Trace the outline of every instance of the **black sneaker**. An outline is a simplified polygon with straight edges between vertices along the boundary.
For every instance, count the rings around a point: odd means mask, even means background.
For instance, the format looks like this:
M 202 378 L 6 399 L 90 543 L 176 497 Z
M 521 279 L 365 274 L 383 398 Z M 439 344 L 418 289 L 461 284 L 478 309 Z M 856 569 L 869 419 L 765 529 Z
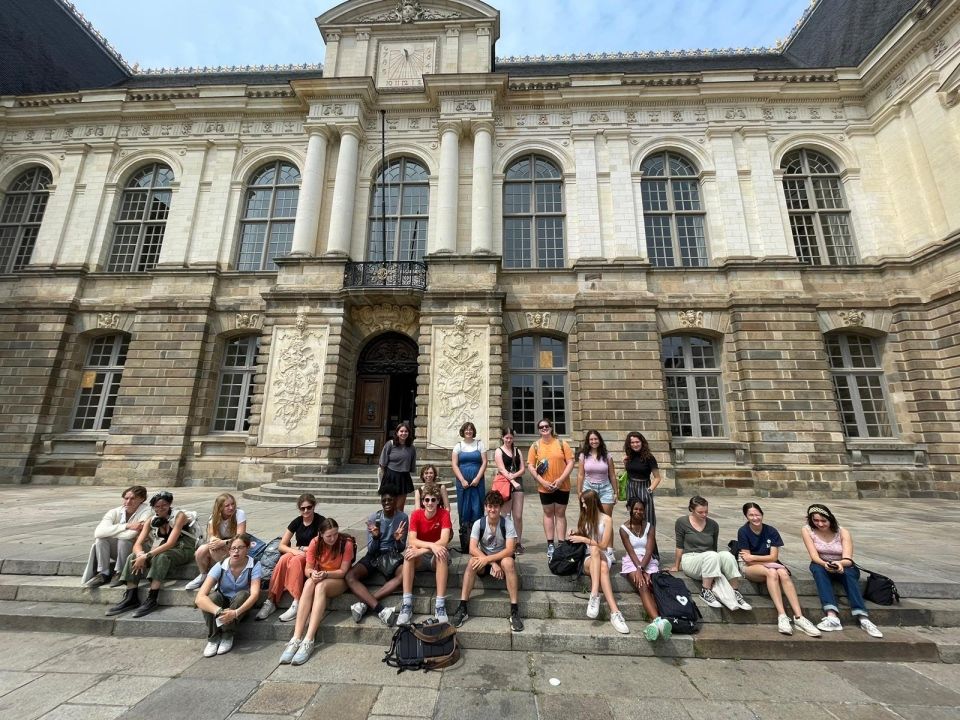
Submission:
M 461 627 L 463 624 L 469 617 L 466 607 L 464 605 L 460 605 L 457 609 L 450 623 L 455 627 Z
M 510 622 L 510 627 L 513 632 L 522 632 L 524 629 L 524 625 L 518 613 L 516 612 L 511 613 L 509 620 Z

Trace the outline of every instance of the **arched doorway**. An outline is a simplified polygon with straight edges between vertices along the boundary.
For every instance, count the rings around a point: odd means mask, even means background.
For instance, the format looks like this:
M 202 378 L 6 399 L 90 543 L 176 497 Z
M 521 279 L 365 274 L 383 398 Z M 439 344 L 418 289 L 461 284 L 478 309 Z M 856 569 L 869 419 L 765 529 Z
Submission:
M 374 338 L 361 350 L 357 366 L 355 402 L 353 417 L 353 437 L 350 462 L 375 463 L 383 446 L 396 424 L 402 421 L 409 421 L 415 428 L 416 388 L 419 348 L 411 339 L 399 333 L 387 333 Z

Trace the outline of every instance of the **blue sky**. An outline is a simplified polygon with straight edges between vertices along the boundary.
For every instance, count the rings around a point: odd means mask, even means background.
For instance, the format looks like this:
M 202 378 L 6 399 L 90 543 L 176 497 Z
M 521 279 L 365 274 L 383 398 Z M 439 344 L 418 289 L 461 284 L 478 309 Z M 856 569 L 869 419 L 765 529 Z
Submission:
M 501 11 L 501 37 L 496 47 L 497 56 L 737 47 L 772 46 L 779 38 L 785 38 L 808 5 L 810 0 L 502 0 L 490 3 Z M 323 62 L 323 43 L 313 18 L 339 3 L 335 0 L 170 0 L 152 3 L 123 0 L 73 0 L 76 6 L 128 61 L 149 68 L 181 66 L 310 63 Z

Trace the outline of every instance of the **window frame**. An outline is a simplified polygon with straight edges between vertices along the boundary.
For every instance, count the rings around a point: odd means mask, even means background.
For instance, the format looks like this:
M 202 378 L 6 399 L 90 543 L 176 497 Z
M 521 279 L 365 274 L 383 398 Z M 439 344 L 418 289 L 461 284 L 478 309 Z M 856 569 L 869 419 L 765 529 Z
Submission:
M 702 185 L 702 171 L 687 155 L 671 150 L 661 150 L 646 156 L 640 165 L 641 177 L 640 183 L 641 203 L 645 233 L 647 257 L 652 267 L 674 268 L 679 267 L 708 267 L 710 262 L 709 246 L 707 234 L 706 209 Z M 680 217 L 689 218 L 699 218 L 703 254 L 695 258 L 697 262 L 686 262 L 680 242 L 680 230 L 678 221 Z M 651 232 L 647 225 L 648 218 L 669 218 L 671 264 L 655 261 L 657 255 L 653 252 L 656 248 L 651 247 Z M 675 185 L 682 181 L 695 181 L 698 208 L 693 210 L 676 209 Z M 666 182 L 665 199 L 668 207 L 664 210 L 648 209 L 645 191 L 654 182 Z M 686 164 L 694 173 L 689 175 L 672 174 L 671 158 L 675 158 Z M 662 158 L 664 172 L 660 175 L 647 174 L 644 169 L 646 165 L 658 158 Z
M 278 272 L 275 259 L 289 255 L 292 250 L 293 237 L 300 190 L 302 186 L 302 172 L 296 164 L 284 158 L 278 158 L 262 164 L 249 174 L 243 188 L 238 224 L 237 249 L 235 260 L 235 269 L 239 272 Z M 241 261 L 244 256 L 245 227 L 264 226 L 259 262 L 256 267 L 241 267 Z M 284 254 L 270 255 L 272 234 L 274 226 L 279 224 L 290 225 L 289 243 L 290 249 Z M 270 197 L 265 217 L 248 217 L 250 193 L 255 190 L 270 190 Z M 279 216 L 275 214 L 277 202 L 278 190 L 285 190 L 296 188 L 296 199 L 292 216 Z M 296 184 L 279 182 L 281 170 L 285 165 L 296 170 L 298 180 Z M 272 168 L 274 172 L 273 182 L 261 185 L 255 184 L 254 180 Z
M 210 423 L 210 433 L 221 434 L 244 433 L 249 432 L 255 375 L 257 370 L 257 358 L 260 347 L 261 335 L 249 334 L 225 339 L 220 350 L 220 359 L 213 410 Z M 234 396 L 224 393 L 224 380 L 227 375 L 240 375 L 238 401 L 235 408 L 224 402 Z M 227 365 L 229 347 L 235 343 L 248 343 L 243 352 L 245 365 Z M 232 423 L 233 427 L 219 427 L 221 408 L 228 412 L 236 410 L 236 416 L 232 418 L 224 417 L 224 426 Z M 238 411 L 241 407 L 245 408 L 243 412 Z M 235 383 L 230 387 L 236 387 Z
M 415 157 L 407 156 L 400 156 L 386 160 L 386 166 L 380 165 L 371 185 L 367 227 L 367 239 L 365 257 L 368 262 L 422 262 L 428 250 L 428 243 L 430 212 L 430 170 L 426 163 Z M 419 242 L 417 247 L 423 251 L 413 253 L 408 257 L 400 257 L 405 221 L 413 221 L 418 229 L 422 229 L 422 246 Z M 426 202 L 422 213 L 403 213 L 405 192 L 406 188 L 426 188 Z M 382 202 L 378 197 L 379 188 L 391 189 L 397 188 L 396 212 L 387 214 L 385 218 L 381 218 Z M 381 257 L 382 245 L 382 230 L 374 226 L 383 220 L 387 228 L 388 249 L 392 248 L 391 256 L 385 259 Z M 406 180 L 406 169 L 408 162 L 421 168 L 425 176 L 423 180 Z M 399 165 L 398 179 L 395 183 L 385 178 L 392 168 Z M 388 196 L 387 205 L 389 210 L 390 201 Z M 393 231 L 389 230 L 392 223 Z
M 539 333 L 522 333 L 509 338 L 507 367 L 509 387 L 509 426 L 513 427 L 517 435 L 528 437 L 538 437 L 536 426 L 540 419 L 547 417 L 553 424 L 555 434 L 559 436 L 569 434 L 572 419 L 569 380 L 570 354 L 568 338 Z M 524 397 L 517 398 L 514 393 L 515 387 L 514 378 L 522 375 L 531 375 L 533 396 L 532 420 L 528 422 L 523 419 L 524 407 L 516 408 L 514 403 L 518 399 L 523 403 Z M 561 375 L 561 384 L 552 386 L 561 388 L 562 393 L 559 399 L 564 406 L 561 411 L 544 409 L 543 384 L 541 378 Z M 541 368 L 536 361 L 543 351 L 541 345 L 544 340 L 559 344 L 563 354 L 563 363 L 560 367 Z M 530 367 L 522 367 L 517 365 L 519 355 L 514 348 L 514 342 L 532 339 L 531 350 L 534 365 Z M 524 431 L 529 424 L 529 432 Z
M 837 332 L 825 336 L 825 345 L 837 407 L 845 438 L 855 441 L 875 441 L 894 440 L 898 438 L 898 429 L 886 379 L 886 374 L 882 366 L 883 349 L 878 339 L 861 333 Z M 855 380 L 859 377 L 874 379 L 881 394 L 881 406 L 886 418 L 887 435 L 870 435 L 867 425 L 860 385 Z M 851 337 L 868 343 L 876 364 L 869 367 L 858 367 L 854 365 L 850 348 Z M 839 377 L 846 377 L 850 398 L 851 410 L 854 416 L 857 435 L 851 434 L 846 418 L 848 414 L 840 396 Z M 843 366 L 838 367 L 834 365 L 834 355 L 830 348 L 833 341 L 838 341 Z
M 724 396 L 722 340 L 714 337 L 689 333 L 675 333 L 661 337 L 661 366 L 664 376 L 664 394 L 671 437 L 677 439 L 695 439 L 706 440 L 729 439 L 730 433 Z M 716 412 L 720 425 L 720 434 L 703 434 L 704 423 L 699 406 L 700 401 L 697 395 L 697 378 L 715 379 L 718 408 Z M 684 428 L 679 416 L 675 416 L 671 406 L 671 396 L 670 378 L 683 379 L 686 393 L 687 412 L 690 418 L 689 426 L 692 432 L 688 435 L 674 433 L 674 428 Z M 714 367 L 694 367 L 692 344 L 693 339 L 711 345 L 715 363 Z M 680 339 L 684 366 L 680 368 L 667 367 L 668 356 L 665 351 L 665 344 Z M 714 411 L 707 411 L 706 415 Z
M 73 432 L 94 432 L 109 431 L 112 425 L 126 360 L 129 353 L 130 336 L 124 333 L 116 333 L 91 337 L 85 352 L 85 358 L 73 404 L 69 429 Z M 83 407 L 95 407 L 93 414 L 93 427 L 77 427 L 78 423 L 85 423 L 89 416 L 85 414 L 82 418 L 80 413 L 84 396 L 83 377 L 88 373 L 103 374 L 104 378 L 100 384 L 101 389 L 95 402 L 88 402 Z M 95 354 L 103 358 L 101 343 L 108 339 L 113 340 L 108 355 L 109 363 L 102 365 L 94 364 Z M 88 395 L 90 397 L 96 396 L 96 384 Z
M 49 186 L 53 184 L 52 174 L 48 168 L 42 165 L 34 165 L 21 172 L 11 181 L 2 197 L 3 202 L 0 206 L 0 274 L 21 272 L 30 262 L 50 196 Z M 4 220 L 7 213 L 12 211 L 14 200 L 21 197 L 25 199 L 18 218 L 10 220 Z M 29 185 L 28 189 L 16 189 L 19 184 L 29 177 Z M 8 233 L 9 245 L 9 253 L 4 248 L 4 233 Z M 38 219 L 30 219 L 38 214 Z M 40 208 L 35 207 L 40 202 Z
M 815 149 L 801 147 L 786 153 L 781 160 L 780 167 L 782 174 L 781 183 L 795 254 L 800 263 L 812 266 L 847 266 L 859 263 L 852 219 L 852 211 L 847 199 L 840 171 L 836 163 L 827 154 Z M 843 216 L 850 250 L 845 250 L 845 258 L 841 261 L 830 259 L 833 254 L 839 259 L 838 246 L 828 244 L 823 226 L 823 219 L 832 216 Z M 835 208 L 821 207 L 816 193 L 815 180 L 835 180 L 835 188 L 841 205 Z M 807 228 L 812 227 L 816 245 L 801 253 L 795 218 L 808 218 Z M 788 186 L 789 181 L 798 181 L 802 183 L 803 194 L 808 204 L 806 208 L 791 207 L 796 201 L 791 198 L 792 191 Z M 830 173 L 816 173 L 811 170 L 810 155 L 816 155 L 821 163 L 829 163 Z M 792 164 L 794 157 L 799 157 L 801 173 L 787 173 L 788 166 Z M 817 252 L 816 259 L 810 253 L 814 248 Z
M 114 215 L 112 239 L 107 257 L 105 271 L 112 273 L 143 273 L 152 271 L 158 264 L 163 245 L 167 223 L 173 200 L 174 185 L 177 180 L 171 167 L 165 163 L 157 161 L 139 166 L 128 178 L 121 191 L 118 206 Z M 128 261 L 120 265 L 116 250 L 121 237 L 122 228 L 138 228 L 134 247 Z M 142 218 L 130 220 L 121 218 L 128 206 L 128 199 L 142 193 L 145 197 Z M 150 219 L 149 214 L 159 193 L 169 194 L 169 199 L 162 219 Z M 159 227 L 159 236 L 156 243 L 155 258 L 151 260 L 144 252 L 149 227 Z M 145 187 L 133 184 L 136 179 L 144 176 L 145 170 L 149 170 L 151 177 L 149 185 Z M 170 176 L 166 184 L 157 184 L 158 173 L 165 170 Z
M 566 183 L 562 167 L 550 157 L 536 152 L 529 152 L 512 159 L 505 168 L 502 192 L 502 262 L 504 269 L 519 270 L 552 270 L 566 268 L 568 257 L 566 217 Z M 560 220 L 559 260 L 548 264 L 540 264 L 541 242 L 546 242 L 538 230 L 538 220 Z M 528 219 L 529 243 L 529 254 L 521 262 L 526 264 L 513 264 L 509 258 L 518 255 L 514 252 L 508 252 L 508 245 L 513 248 L 514 242 L 508 235 L 508 222 Z M 560 211 L 537 211 L 537 186 L 547 184 L 559 184 Z M 508 212 L 508 193 L 511 186 L 529 185 L 529 212 Z M 546 163 L 557 173 L 555 178 L 536 178 L 536 164 L 539 160 Z M 530 169 L 529 178 L 509 179 L 510 172 L 522 162 L 528 162 Z

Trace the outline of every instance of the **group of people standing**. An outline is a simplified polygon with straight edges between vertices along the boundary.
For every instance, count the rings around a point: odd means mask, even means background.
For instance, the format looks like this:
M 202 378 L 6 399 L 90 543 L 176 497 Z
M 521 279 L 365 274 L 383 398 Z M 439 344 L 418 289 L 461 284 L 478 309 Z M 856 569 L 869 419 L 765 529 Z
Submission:
M 446 610 L 446 597 L 453 528 L 447 490 L 435 465 L 421 467 L 419 488 L 412 485 L 417 456 L 410 427 L 402 422 L 380 455 L 380 507 L 366 518 L 366 551 L 357 562 L 356 540 L 316 511 L 316 497 L 307 493 L 297 498 L 298 513 L 279 538 L 279 555 L 257 620 L 269 618 L 288 595 L 291 602 L 279 619 L 296 623 L 279 662 L 301 664 L 311 656 L 329 601 L 350 589 L 357 599 L 350 612 L 358 624 L 371 610 L 384 625 L 409 624 L 414 616 L 413 578 L 418 570 L 433 572 L 436 588 L 432 617 L 459 627 L 469 618 L 469 600 L 478 576 L 504 581 L 510 600 L 509 628 L 521 632 L 517 555 L 522 553 L 523 474 L 529 473 L 536 483 L 542 509 L 548 563 L 562 539 L 586 545 L 583 571 L 591 578 L 586 617 L 598 618 L 602 596 L 610 609 L 610 622 L 619 633 L 630 633 L 613 593 L 610 572 L 617 561 L 613 541 L 618 537 L 623 548 L 621 572 L 638 594 L 650 622 L 642 633 L 649 641 L 670 637 L 671 624 L 660 615 L 652 591 L 652 577 L 663 568 L 701 581 L 700 599 L 712 608 L 752 609 L 738 589 L 742 577 L 765 587 L 778 613 L 777 630 L 790 635 L 795 628 L 810 636 L 842 630 L 833 583 L 842 584 L 859 627 L 875 638 L 883 635 L 869 619 L 860 590 L 851 534 L 823 504 L 810 505 L 801 533 L 825 617 L 816 625 L 804 617 L 790 571 L 778 558 L 783 542 L 777 529 L 764 523 L 760 505 L 750 502 L 742 506 L 746 523 L 737 531 L 736 554 L 719 549 L 719 528 L 704 497 L 694 496 L 674 527 L 675 551 L 672 565 L 665 568 L 657 546 L 654 494 L 661 481 L 658 465 L 642 433 L 628 432 L 622 451 L 628 490 L 626 522 L 616 529 L 611 518 L 619 487 L 615 463 L 599 431 L 587 431 L 577 458 L 546 417 L 538 423 L 538 436 L 523 459 L 511 428 L 504 428 L 494 457 L 497 473 L 491 491 L 484 489 L 487 453 L 473 423 L 463 423 L 451 460 L 461 533 L 461 551 L 468 555 L 458 605 L 451 619 Z M 122 505 L 107 512 L 98 526 L 82 582 L 86 587 L 126 586 L 121 601 L 107 610 L 108 617 L 132 610 L 135 618 L 156 610 L 160 589 L 173 569 L 195 561 L 200 572 L 185 588 L 198 591 L 195 604 L 203 613 L 209 633 L 203 656 L 210 657 L 231 651 L 236 623 L 260 602 L 263 569 L 250 553 L 259 541 L 247 532 L 247 516 L 230 493 L 218 495 L 204 530 L 195 513 L 175 507 L 171 492 L 158 492 L 148 501 L 143 485 L 124 489 Z M 580 510 L 576 527 L 568 533 L 566 511 L 571 493 L 570 474 L 576 462 L 580 462 L 576 493 Z M 398 588 L 402 593 L 399 609 L 382 604 Z M 414 508 L 409 517 L 404 511 L 407 496 L 414 492 Z M 374 591 L 366 585 L 378 575 L 384 582 Z M 150 585 L 142 599 L 138 588 L 143 579 Z

